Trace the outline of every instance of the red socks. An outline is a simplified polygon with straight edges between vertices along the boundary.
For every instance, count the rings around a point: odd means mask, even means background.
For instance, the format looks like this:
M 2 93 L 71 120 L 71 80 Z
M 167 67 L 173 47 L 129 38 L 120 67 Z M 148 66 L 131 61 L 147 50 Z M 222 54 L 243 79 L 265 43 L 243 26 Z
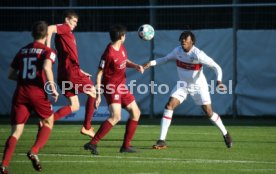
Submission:
M 54 119 L 55 121 L 60 119 L 72 113 L 71 108 L 70 106 L 65 106 L 59 109 L 59 110 L 54 113 Z
M 95 135 L 91 142 L 91 144 L 92 144 L 96 145 L 111 129 L 113 126 L 107 119 L 106 121 L 101 124 L 101 126 Z
M 88 96 L 86 104 L 85 113 L 85 117 L 83 125 L 87 131 L 88 130 L 91 128 L 91 122 L 93 115 L 95 106 L 93 105 L 95 105 L 95 101 L 96 99 L 90 96 Z
M 9 166 L 9 163 L 15 150 L 17 142 L 17 139 L 15 137 L 11 136 L 7 139 L 4 152 L 2 161 L 2 165 L 5 166 Z
M 126 128 L 124 138 L 123 147 L 126 148 L 130 147 L 130 143 L 136 131 L 137 125 L 138 125 L 138 121 L 132 120 L 129 119 L 126 125 Z
M 49 127 L 45 126 L 43 126 L 38 133 L 38 135 L 36 141 L 31 150 L 33 153 L 38 154 L 39 150 L 45 145 L 49 138 L 51 133 L 51 129 Z

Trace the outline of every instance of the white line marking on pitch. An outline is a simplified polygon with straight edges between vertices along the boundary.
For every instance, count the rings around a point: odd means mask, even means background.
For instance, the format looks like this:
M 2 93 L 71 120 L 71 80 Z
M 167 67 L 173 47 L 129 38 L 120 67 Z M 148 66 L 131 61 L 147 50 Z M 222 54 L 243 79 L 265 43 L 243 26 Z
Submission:
M 41 154 L 38 156 L 47 156 L 66 157 L 76 157 L 99 158 L 106 158 L 125 159 L 125 161 L 123 160 L 124 162 L 128 162 L 147 163 L 163 163 L 170 162 L 189 163 L 228 163 L 253 164 L 276 164 L 276 161 L 258 161 L 238 160 L 226 160 L 206 159 L 191 159 L 171 158 L 160 158 L 140 157 L 136 157 L 116 156 L 100 156 L 84 155 L 80 155 L 60 154 Z M 24 156 L 27 154 L 20 153 L 17 155 Z M 103 161 L 89 161 L 92 162 L 105 162 Z M 81 162 L 90 162 L 88 161 L 78 161 Z M 128 160 L 130 159 L 134 159 L 134 161 Z M 53 162 L 55 161 L 49 161 L 49 163 Z M 66 161 L 59 161 L 62 162 L 68 162 Z M 158 160 L 156 161 L 150 161 L 152 160 Z M 109 161 L 107 162 L 111 162 L 113 161 Z M 68 161 L 71 162 L 73 161 Z M 136 162 L 135 160 L 136 158 Z

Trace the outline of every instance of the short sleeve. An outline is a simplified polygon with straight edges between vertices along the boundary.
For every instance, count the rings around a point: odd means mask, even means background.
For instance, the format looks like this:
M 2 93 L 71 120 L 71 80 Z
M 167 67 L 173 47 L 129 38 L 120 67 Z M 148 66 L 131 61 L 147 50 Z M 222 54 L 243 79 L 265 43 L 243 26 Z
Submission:
M 52 63 L 55 63 L 56 56 L 56 52 L 55 54 L 54 50 L 50 49 L 47 49 L 45 52 L 45 59 L 47 59 L 51 60 Z
M 100 69 L 104 69 L 106 62 L 106 54 L 103 54 L 99 63 L 98 69 L 99 68 Z
M 57 29 L 57 34 L 65 34 L 71 32 L 71 30 L 68 24 L 58 24 L 56 25 Z

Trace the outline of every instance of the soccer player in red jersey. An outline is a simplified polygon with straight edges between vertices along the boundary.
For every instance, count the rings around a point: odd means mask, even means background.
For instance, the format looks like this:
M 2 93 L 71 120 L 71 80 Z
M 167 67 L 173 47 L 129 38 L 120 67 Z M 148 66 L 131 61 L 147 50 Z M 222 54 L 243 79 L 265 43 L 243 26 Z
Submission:
M 11 121 L 12 131 L 10 137 L 7 139 L 4 151 L 2 162 L 0 169 L 1 174 L 7 174 L 9 164 L 16 147 L 17 142 L 23 133 L 24 126 L 28 119 L 32 110 L 34 110 L 42 121 L 43 124 L 38 133 L 35 143 L 27 154 L 28 158 L 32 161 L 33 167 L 38 171 L 42 170 L 38 156 L 39 151 L 46 143 L 50 136 L 54 121 L 54 117 L 51 104 L 47 97 L 47 94 L 44 90 L 45 85 L 50 85 L 50 89 L 55 102 L 58 98 L 58 94 L 55 88 L 52 69 L 52 65 L 55 61 L 56 53 L 45 45 L 48 25 L 43 21 L 38 21 L 33 25 L 32 34 L 34 41 L 19 50 L 11 64 L 9 72 L 9 79 L 17 81 L 17 86 L 13 96 L 11 112 Z
M 140 115 L 140 111 L 134 97 L 126 87 L 126 76 L 125 72 L 127 67 L 134 68 L 141 73 L 145 72 L 144 71 L 143 67 L 132 62 L 128 58 L 126 50 L 123 44 L 125 40 L 126 36 L 126 28 L 120 25 L 116 25 L 111 27 L 109 34 L 111 39 L 111 43 L 107 45 L 106 49 L 101 58 L 97 75 L 97 94 L 96 107 L 101 103 L 100 87 L 103 86 L 104 91 L 104 95 L 109 106 L 110 116 L 106 121 L 102 123 L 99 129 L 92 140 L 83 146 L 86 150 L 90 150 L 92 154 L 97 155 L 98 153 L 96 148 L 98 143 L 111 129 L 114 126 L 120 121 L 121 117 L 121 107 L 125 108 L 129 112 L 130 116 L 129 120 L 127 121 L 125 133 L 124 137 L 124 141 L 120 149 L 120 153 L 131 153 L 137 151 L 132 147 L 130 143 L 135 133 Z
M 91 127 L 91 122 L 94 111 L 96 94 L 94 86 L 90 78 L 91 76 L 90 74 L 83 71 L 80 67 L 75 37 L 72 32 L 77 25 L 78 21 L 78 15 L 73 11 L 66 11 L 64 18 L 66 23 L 48 26 L 48 30 L 47 45 L 50 47 L 51 39 L 53 33 L 57 33 L 55 37 L 55 45 L 57 50 L 58 62 L 59 60 L 58 69 L 58 84 L 60 88 L 63 92 L 64 96 L 69 99 L 70 105 L 63 107 L 57 111 L 54 115 L 54 120 L 58 120 L 70 114 L 71 113 L 79 110 L 79 100 L 77 94 L 80 93 L 84 93 L 88 95 L 85 111 L 85 117 L 83 125 L 80 132 L 93 138 L 94 134 L 93 127 Z M 68 87 L 68 81 L 73 88 Z M 70 90 L 61 89 L 63 88 L 69 89 Z

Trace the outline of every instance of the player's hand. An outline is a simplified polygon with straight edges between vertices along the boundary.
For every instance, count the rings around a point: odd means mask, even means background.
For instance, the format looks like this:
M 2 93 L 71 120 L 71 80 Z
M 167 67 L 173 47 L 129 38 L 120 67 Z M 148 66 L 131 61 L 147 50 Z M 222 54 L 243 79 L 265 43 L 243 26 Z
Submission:
M 217 84 L 216 85 L 219 90 L 219 91 L 223 92 L 227 90 L 225 87 L 225 86 L 221 81 L 217 81 Z
M 59 94 L 56 90 L 54 90 L 51 95 L 52 95 L 52 96 L 54 100 L 54 102 L 57 102 Z
M 136 70 L 142 74 L 144 73 L 144 69 L 143 66 L 139 65 L 138 65 L 136 69 Z
M 143 66 L 144 70 L 148 69 L 151 65 L 150 66 L 150 62 L 143 64 Z
M 97 94 L 97 97 L 95 103 L 95 107 L 97 110 L 101 102 L 101 98 L 100 94 Z

